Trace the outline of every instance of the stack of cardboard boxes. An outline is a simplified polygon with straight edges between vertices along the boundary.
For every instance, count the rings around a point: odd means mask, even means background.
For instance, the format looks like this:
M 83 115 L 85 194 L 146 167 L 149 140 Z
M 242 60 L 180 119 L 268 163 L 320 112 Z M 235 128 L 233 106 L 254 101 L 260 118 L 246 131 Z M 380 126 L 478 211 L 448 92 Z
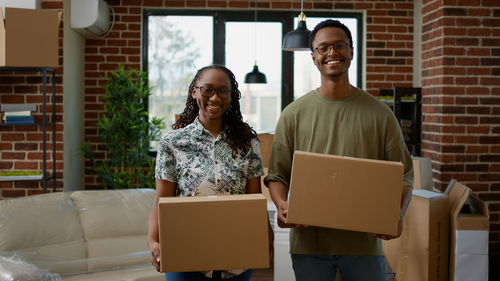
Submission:
M 429 158 L 416 158 L 413 163 L 415 176 L 413 196 L 405 217 L 405 223 L 403 233 L 400 238 L 383 242 L 386 257 L 398 281 L 463 281 L 467 280 L 482 281 L 488 281 L 488 241 L 489 219 L 488 209 L 486 203 L 471 195 L 471 189 L 452 179 L 444 193 L 432 189 L 432 173 Z

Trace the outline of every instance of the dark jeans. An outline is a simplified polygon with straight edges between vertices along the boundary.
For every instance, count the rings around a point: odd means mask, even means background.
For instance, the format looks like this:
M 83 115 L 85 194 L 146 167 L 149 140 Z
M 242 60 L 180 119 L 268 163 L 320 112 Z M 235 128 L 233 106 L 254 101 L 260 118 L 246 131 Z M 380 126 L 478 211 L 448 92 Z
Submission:
M 343 281 L 387 281 L 385 262 L 385 256 L 339 255 L 316 255 L 292 254 L 291 257 L 296 281 L 335 281 L 337 269 L 342 277 Z

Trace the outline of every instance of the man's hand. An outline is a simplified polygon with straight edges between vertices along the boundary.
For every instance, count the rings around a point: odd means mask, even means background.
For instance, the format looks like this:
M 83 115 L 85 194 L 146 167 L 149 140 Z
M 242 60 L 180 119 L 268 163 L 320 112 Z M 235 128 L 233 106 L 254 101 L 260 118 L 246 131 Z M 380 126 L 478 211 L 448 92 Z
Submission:
M 277 206 L 278 227 L 285 228 L 304 227 L 308 227 L 304 225 L 286 223 L 286 218 L 288 211 L 288 203 L 285 201 L 281 201 Z
M 277 223 L 279 227 L 283 228 L 287 228 L 298 227 L 302 225 L 290 224 L 286 224 L 286 218 L 288 211 L 288 206 L 287 199 L 288 189 L 283 183 L 275 181 L 269 181 L 269 188 L 270 194 L 275 205 L 277 209 Z
M 381 234 L 370 234 L 372 235 L 379 238 L 386 240 L 390 240 L 398 238 L 401 236 L 403 227 L 403 218 L 404 217 L 400 216 L 398 222 L 398 231 L 396 236 Z

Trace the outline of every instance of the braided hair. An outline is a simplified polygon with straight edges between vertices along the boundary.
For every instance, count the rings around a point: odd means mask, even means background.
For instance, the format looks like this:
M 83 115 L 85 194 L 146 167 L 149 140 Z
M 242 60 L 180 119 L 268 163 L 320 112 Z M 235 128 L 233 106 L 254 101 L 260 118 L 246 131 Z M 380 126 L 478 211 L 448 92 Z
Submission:
M 186 105 L 178 120 L 172 126 L 173 129 L 177 129 L 185 127 L 193 122 L 199 114 L 199 108 L 195 100 L 191 94 L 199 78 L 205 70 L 214 69 L 222 71 L 229 77 L 231 85 L 231 104 L 223 114 L 223 127 L 227 134 L 227 141 L 232 150 L 232 156 L 235 157 L 241 150 L 242 155 L 246 155 L 251 147 L 251 140 L 257 137 L 257 133 L 245 122 L 244 122 L 241 114 L 239 101 L 241 97 L 241 93 L 238 88 L 238 84 L 234 75 L 229 69 L 222 65 L 213 64 L 199 69 L 193 79 L 189 87 Z

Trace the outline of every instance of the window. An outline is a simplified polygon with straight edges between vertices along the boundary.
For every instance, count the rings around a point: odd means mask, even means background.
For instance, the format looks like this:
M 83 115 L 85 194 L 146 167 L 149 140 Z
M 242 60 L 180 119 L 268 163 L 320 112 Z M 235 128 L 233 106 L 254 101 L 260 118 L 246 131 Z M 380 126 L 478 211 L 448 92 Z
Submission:
M 244 120 L 258 132 L 273 132 L 281 110 L 281 50 L 282 24 L 279 22 L 226 22 L 225 50 L 226 66 L 235 74 L 242 95 L 241 100 L 241 110 Z M 255 63 L 257 63 L 260 70 L 266 74 L 267 84 L 247 84 L 243 83 L 245 75 L 252 70 Z
M 298 13 L 294 11 L 287 12 L 277 11 L 258 11 L 257 22 L 254 22 L 254 10 L 241 11 L 179 10 L 144 10 L 143 69 L 149 73 L 150 84 L 153 88 L 153 94 L 149 100 L 150 115 L 165 118 L 166 130 L 170 129 L 175 120 L 175 115 L 181 113 L 185 105 L 188 87 L 197 69 L 213 63 L 224 64 L 235 74 L 242 96 L 240 101 L 243 118 L 259 133 L 273 131 L 282 109 L 296 98 L 319 86 L 319 74 L 312 62 L 310 52 L 287 52 L 281 50 L 284 35 L 296 26 Z M 327 18 L 338 19 L 348 26 L 353 36 L 354 58 L 349 73 L 351 84 L 361 87 L 362 21 L 361 13 L 315 12 L 307 11 L 307 26 L 311 31 L 317 23 Z M 247 84 L 243 82 L 245 74 L 251 71 L 255 63 L 259 66 L 259 70 L 266 74 L 268 84 Z
M 150 16 L 148 30 L 148 76 L 153 93 L 149 100 L 148 106 L 150 115 L 164 118 L 169 130 L 175 121 L 175 115 L 183 111 L 186 102 L 188 87 L 197 69 L 212 63 L 213 31 L 213 17 L 209 16 Z

